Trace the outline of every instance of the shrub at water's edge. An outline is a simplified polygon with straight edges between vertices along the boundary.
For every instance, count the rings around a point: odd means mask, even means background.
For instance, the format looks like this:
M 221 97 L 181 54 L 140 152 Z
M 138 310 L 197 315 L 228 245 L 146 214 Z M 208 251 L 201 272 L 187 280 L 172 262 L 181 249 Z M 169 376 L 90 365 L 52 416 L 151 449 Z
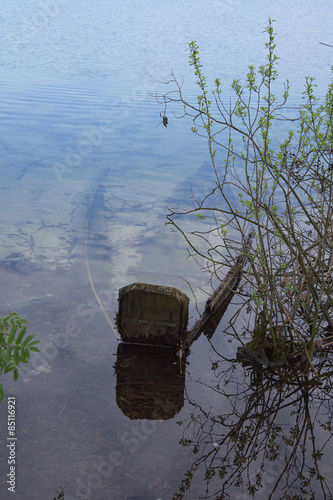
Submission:
M 241 290 L 243 299 L 242 308 L 249 320 L 248 330 L 261 338 L 266 351 L 257 354 L 252 352 L 256 360 L 265 359 L 265 363 L 280 364 L 292 359 L 299 359 L 300 352 L 305 362 L 305 372 L 314 367 L 312 360 L 315 347 L 321 345 L 316 337 L 329 338 L 333 329 L 333 168 L 333 82 L 329 85 L 324 99 L 316 98 L 314 79 L 307 77 L 300 107 L 288 107 L 289 82 L 285 82 L 281 97 L 276 96 L 278 74 L 275 36 L 271 19 L 264 31 L 268 34 L 266 63 L 257 68 L 250 65 L 244 80 L 235 79 L 231 86 L 234 98 L 224 97 L 224 89 L 220 79 L 216 78 L 213 91 L 209 93 L 196 42 L 190 42 L 190 63 L 193 67 L 200 93 L 195 102 L 185 99 L 182 86 L 173 73 L 169 85 L 175 85 L 170 92 L 156 97 L 164 106 L 164 117 L 171 103 L 182 103 L 184 115 L 192 119 L 192 132 L 207 139 L 212 168 L 215 176 L 215 188 L 202 199 L 197 199 L 193 192 L 193 209 L 170 209 L 168 221 L 182 233 L 193 256 L 203 258 L 207 269 L 212 275 L 218 277 L 234 264 L 238 251 L 244 246 L 250 230 L 254 233 L 254 243 L 248 254 L 248 265 Z M 187 234 L 182 228 L 181 219 L 196 215 L 196 224 L 201 223 L 200 229 Z M 283 121 L 285 132 L 284 139 L 277 141 L 276 131 Z M 220 203 L 216 204 L 216 195 L 220 195 Z M 266 359 L 269 352 L 272 359 Z

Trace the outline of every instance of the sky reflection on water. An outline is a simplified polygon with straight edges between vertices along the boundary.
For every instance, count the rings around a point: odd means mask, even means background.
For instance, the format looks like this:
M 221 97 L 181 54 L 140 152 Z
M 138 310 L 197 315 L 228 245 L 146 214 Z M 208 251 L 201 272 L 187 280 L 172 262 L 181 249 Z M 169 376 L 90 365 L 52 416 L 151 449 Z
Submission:
M 197 411 L 223 413 L 230 401 L 208 385 L 216 382 L 212 363 L 217 350 L 232 359 L 237 348 L 218 330 L 211 346 L 205 337 L 195 342 L 187 365 L 185 404 L 174 419 L 166 420 L 129 420 L 116 405 L 116 376 L 117 342 L 93 296 L 84 264 L 86 239 L 92 278 L 112 322 L 116 313 L 118 288 L 137 280 L 177 286 L 191 297 L 191 322 L 197 315 L 187 279 L 203 305 L 208 278 L 187 256 L 183 241 L 165 225 L 166 204 L 190 199 L 192 183 L 198 195 L 212 186 L 205 140 L 200 142 L 189 132 L 189 124 L 170 116 L 168 128 L 158 126 L 163 108 L 148 94 L 165 88 L 160 82 L 169 79 L 170 70 L 185 78 L 184 89 L 194 98 L 196 91 L 188 59 L 188 43 L 194 38 L 200 46 L 202 63 L 209 78 L 222 77 L 228 97 L 231 79 L 244 75 L 248 64 L 262 64 L 265 56 L 263 29 L 270 15 L 275 20 L 281 79 L 291 78 L 291 102 L 298 103 L 305 75 L 317 75 L 320 93 L 329 80 L 333 50 L 318 43 L 333 43 L 331 37 L 332 3 L 327 0 L 317 5 L 311 1 L 249 2 L 238 0 L 199 2 L 108 0 L 70 0 L 3 1 L 0 15 L 2 35 L 0 54 L 1 240 L 0 252 L 1 300 L 3 314 L 13 309 L 29 318 L 31 332 L 41 339 L 41 356 L 36 358 L 14 386 L 8 379 L 4 389 L 17 396 L 19 452 L 17 498 L 52 498 L 54 489 L 64 484 L 67 500 L 80 499 L 146 500 L 171 499 L 194 460 L 190 448 L 177 445 L 185 431 L 176 421 L 193 422 L 193 404 Z M 206 498 L 201 475 L 185 499 Z M 1 470 L 7 471 L 4 437 L 0 456 Z M 2 436 L 6 435 L 5 406 L 0 407 Z M 244 376 L 245 386 L 249 380 L 240 367 L 232 387 Z M 248 493 L 233 491 L 233 498 L 248 498 Z M 0 488 L 6 495 L 5 475 L 0 476 Z M 316 429 L 320 441 L 325 440 L 325 433 Z M 288 415 L 283 415 L 284 426 L 288 424 Z M 273 476 L 281 471 L 272 466 Z

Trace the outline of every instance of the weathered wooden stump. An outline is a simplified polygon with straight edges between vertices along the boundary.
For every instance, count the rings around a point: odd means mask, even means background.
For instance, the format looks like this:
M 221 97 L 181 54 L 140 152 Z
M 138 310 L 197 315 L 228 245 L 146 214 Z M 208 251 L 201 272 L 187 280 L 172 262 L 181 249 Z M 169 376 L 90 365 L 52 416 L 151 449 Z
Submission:
M 117 327 L 123 341 L 128 342 L 169 346 L 172 347 L 176 345 L 180 342 L 183 333 L 186 329 L 188 321 L 188 314 L 189 298 L 182 292 L 176 288 L 142 283 L 135 283 L 119 289 L 119 309 L 117 317 Z

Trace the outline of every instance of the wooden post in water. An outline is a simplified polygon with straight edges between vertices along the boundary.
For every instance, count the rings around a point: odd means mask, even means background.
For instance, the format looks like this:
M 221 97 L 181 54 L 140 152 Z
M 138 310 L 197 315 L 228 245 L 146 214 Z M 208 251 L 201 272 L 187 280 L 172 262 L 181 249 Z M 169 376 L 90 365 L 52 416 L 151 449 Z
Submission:
M 119 311 L 117 317 L 117 324 L 118 330 L 123 340 L 127 342 L 146 344 L 161 345 L 172 347 L 177 345 L 180 341 L 183 333 L 187 329 L 189 299 L 184 293 L 177 289 L 172 287 L 141 283 L 134 283 L 119 290 Z

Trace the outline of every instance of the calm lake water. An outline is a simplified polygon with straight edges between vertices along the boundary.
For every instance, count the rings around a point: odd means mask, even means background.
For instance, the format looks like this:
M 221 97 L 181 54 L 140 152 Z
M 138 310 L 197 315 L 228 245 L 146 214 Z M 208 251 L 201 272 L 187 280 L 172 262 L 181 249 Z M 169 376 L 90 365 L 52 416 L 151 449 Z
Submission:
M 150 95 L 164 90 L 171 71 L 184 80 L 184 93 L 195 99 L 195 80 L 188 65 L 188 42 L 197 40 L 205 70 L 212 82 L 218 75 L 225 83 L 226 96 L 233 78 L 244 76 L 248 65 L 264 63 L 266 37 L 262 32 L 270 17 L 275 20 L 281 80 L 291 79 L 291 104 L 300 104 L 305 75 L 317 77 L 318 95 L 322 95 L 330 80 L 333 49 L 319 43 L 332 44 L 333 2 L 213 0 L 206 2 L 91 0 L 3 0 L 1 11 L 0 81 L 1 213 L 0 273 L 1 285 L 0 315 L 15 310 L 30 321 L 29 331 L 41 340 L 40 349 L 15 384 L 6 376 L 3 381 L 6 394 L 17 398 L 16 499 L 52 500 L 64 486 L 66 500 L 157 500 L 213 498 L 276 498 L 311 499 L 333 498 L 330 459 L 332 455 L 330 385 L 328 380 L 321 386 L 301 384 L 296 375 L 292 385 L 285 385 L 282 373 L 274 379 L 259 380 L 233 361 L 239 343 L 225 333 L 232 314 L 229 310 L 211 340 L 203 336 L 193 344 L 182 373 L 173 359 L 134 352 L 120 345 L 114 324 L 119 287 L 138 281 L 175 286 L 191 297 L 190 324 L 198 317 L 192 290 L 201 311 L 210 290 L 209 278 L 188 255 L 183 238 L 165 225 L 166 203 L 174 206 L 191 198 L 191 184 L 198 198 L 213 186 L 206 142 L 191 135 L 189 122 L 169 115 L 169 126 L 163 128 L 160 115 L 165 109 Z M 14 497 L 8 489 L 7 405 L 0 404 L 1 499 Z M 96 299 L 96 294 L 104 307 L 104 314 Z

